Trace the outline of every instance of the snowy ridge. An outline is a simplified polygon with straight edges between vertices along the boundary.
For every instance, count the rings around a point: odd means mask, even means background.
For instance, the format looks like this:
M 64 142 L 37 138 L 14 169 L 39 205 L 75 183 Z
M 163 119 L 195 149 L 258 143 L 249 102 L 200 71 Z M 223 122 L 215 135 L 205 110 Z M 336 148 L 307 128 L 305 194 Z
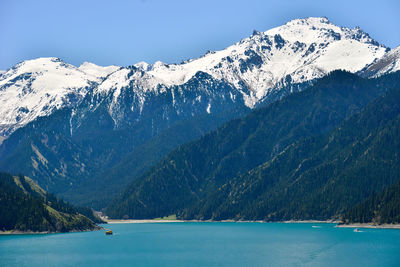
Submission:
M 79 69 L 87 74 L 97 77 L 105 78 L 105 77 L 121 68 L 120 66 L 115 66 L 113 65 L 105 67 L 99 66 L 89 62 L 84 62 L 80 67 L 79 65 Z
M 152 65 L 142 62 L 135 65 L 142 70 L 146 71 L 167 86 L 186 83 L 197 71 L 206 72 L 218 79 L 223 79 L 238 87 L 246 87 L 245 99 L 248 106 L 252 107 L 273 89 L 289 75 L 291 83 L 299 83 L 321 77 L 333 70 L 340 69 L 356 72 L 385 54 L 386 48 L 375 41 L 359 28 L 352 29 L 336 26 L 325 18 L 306 18 L 293 20 L 282 26 L 274 28 L 265 32 L 254 32 L 252 36 L 241 41 L 223 50 L 209 53 L 197 59 L 191 60 L 182 64 L 166 64 L 159 61 Z
M 390 73 L 395 72 L 400 70 L 400 46 L 390 51 L 381 58 L 376 60 L 372 63 L 363 69 L 361 72 L 362 75 L 368 77 L 377 77 L 387 73 Z
M 56 109 L 66 106 L 74 105 L 85 96 L 88 87 L 101 81 L 103 73 L 97 73 L 93 72 L 90 74 L 86 73 L 72 65 L 65 63 L 57 58 L 40 58 L 32 60 L 28 60 L 18 64 L 0 76 L 0 135 L 5 135 L 33 120 L 39 116 L 45 116 L 50 114 Z
M 292 20 L 284 25 L 262 32 L 255 31 L 250 37 L 243 39 L 235 44 L 217 52 L 209 52 L 203 56 L 180 64 L 166 64 L 159 61 L 153 64 L 141 62 L 129 67 L 110 66 L 103 67 L 87 62 L 78 67 L 72 66 L 56 58 L 42 58 L 24 61 L 0 75 L 0 135 L 6 136 L 16 129 L 40 116 L 47 116 L 56 109 L 66 106 L 77 106 L 87 93 L 91 92 L 93 103 L 89 105 L 90 110 L 96 109 L 102 99 L 106 99 L 110 115 L 114 118 L 120 117 L 119 111 L 122 93 L 128 90 L 137 101 L 131 108 L 140 110 L 148 98 L 170 90 L 172 94 L 175 87 L 185 85 L 198 73 L 206 73 L 216 80 L 227 83 L 240 92 L 247 106 L 251 108 L 285 86 L 292 84 L 298 84 L 319 78 L 336 69 L 368 73 L 379 75 L 400 69 L 399 48 L 392 51 L 374 40 L 359 28 L 352 29 L 338 26 L 323 17 L 309 18 Z M 204 81 L 204 86 L 199 87 L 206 91 L 208 86 L 213 86 Z M 205 112 L 213 112 L 208 107 Z M 172 105 L 175 106 L 174 97 Z
M 94 89 L 94 93 L 100 95 L 104 97 L 111 94 L 112 100 L 108 108 L 110 116 L 116 121 L 115 117 L 119 117 L 118 110 L 119 107 L 118 102 L 120 99 L 119 97 L 124 89 L 129 88 L 136 96 L 139 101 L 139 106 L 135 108 L 141 111 L 146 100 L 146 93 L 151 92 L 163 92 L 166 90 L 165 86 L 161 86 L 162 82 L 161 80 L 135 67 L 131 67 L 129 68 L 121 68 L 108 76 L 98 87 Z M 93 110 L 97 108 L 99 104 L 93 108 Z M 131 107 L 132 110 L 136 107 Z

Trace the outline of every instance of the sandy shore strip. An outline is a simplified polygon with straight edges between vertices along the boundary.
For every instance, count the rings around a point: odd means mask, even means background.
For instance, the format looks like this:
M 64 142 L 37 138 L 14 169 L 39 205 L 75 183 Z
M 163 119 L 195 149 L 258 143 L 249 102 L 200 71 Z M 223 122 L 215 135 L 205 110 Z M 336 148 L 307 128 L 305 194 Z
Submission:
M 237 221 L 231 220 L 217 221 L 205 220 L 207 221 L 195 220 L 175 220 L 153 219 L 106 219 L 102 218 L 109 224 L 140 223 L 171 223 L 194 222 L 225 222 L 248 223 L 270 223 L 263 221 Z M 378 225 L 370 223 L 348 224 L 340 224 L 340 222 L 332 220 L 323 221 L 317 220 L 304 220 L 298 221 L 293 220 L 289 221 L 273 222 L 276 223 L 319 223 L 336 224 L 335 227 L 340 228 L 364 228 L 387 229 L 400 229 L 400 224 L 384 224 Z
M 323 223 L 336 224 L 334 223 L 338 224 L 340 222 L 333 220 L 324 220 L 326 221 L 318 220 L 292 220 L 288 221 L 283 221 L 280 223 Z
M 356 224 L 339 224 L 334 227 L 343 228 L 365 228 L 382 229 L 400 229 L 400 224 L 383 224 L 379 225 L 371 223 L 360 223 Z
M 65 232 L 57 231 L 59 232 L 45 231 L 41 232 L 27 231 L 13 230 L 1 231 L 0 229 L 0 235 L 36 235 L 55 234 L 68 233 L 87 232 L 104 230 L 104 228 L 100 226 L 96 229 L 86 230 L 74 230 Z
M 228 222 L 233 223 L 340 223 L 336 221 L 324 221 L 313 220 L 291 221 L 286 221 L 268 222 L 260 220 L 256 221 L 250 221 L 242 220 L 244 221 L 226 220 L 219 221 L 207 220 L 175 220 L 153 219 L 106 219 L 103 217 L 102 219 L 108 223 L 111 224 L 133 223 L 167 223 L 172 222 L 170 223 L 192 222 L 213 222 L 224 223 Z
M 234 222 L 238 223 L 243 222 L 264 222 L 262 221 L 244 221 L 224 220 L 219 221 L 205 220 L 186 220 L 166 219 L 107 219 L 103 218 L 101 218 L 109 224 L 113 224 L 132 223 L 174 223 L 191 222 L 200 223 L 198 222 L 205 223 L 211 223 L 215 222 L 222 223 L 229 223 Z
M 104 220 L 109 224 L 115 224 L 134 223 L 169 223 L 186 222 L 182 220 L 163 220 L 145 219 L 141 220 L 137 219 L 119 219 L 121 220 L 115 219 L 106 219 L 108 220 Z
M 24 231 L 14 230 L 10 230 L 8 231 L 0 231 L 0 235 L 34 235 L 45 234 L 49 234 L 53 232 L 38 232 Z

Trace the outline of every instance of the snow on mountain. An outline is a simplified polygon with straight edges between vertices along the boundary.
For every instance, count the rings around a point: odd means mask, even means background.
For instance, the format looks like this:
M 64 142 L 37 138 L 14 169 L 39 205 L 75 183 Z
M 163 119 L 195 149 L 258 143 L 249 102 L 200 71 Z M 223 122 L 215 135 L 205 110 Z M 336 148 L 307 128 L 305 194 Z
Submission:
M 141 107 L 149 96 L 164 92 L 174 87 L 183 85 L 200 72 L 206 73 L 216 80 L 225 82 L 240 91 L 247 106 L 252 107 L 280 90 L 283 86 L 311 81 L 337 69 L 342 69 L 356 73 L 373 63 L 388 68 L 380 68 L 382 73 L 399 69 L 398 48 L 386 54 L 388 49 L 374 40 L 358 27 L 353 29 L 337 26 L 326 18 L 310 17 L 311 18 L 293 20 L 283 25 L 264 32 L 255 31 L 252 35 L 220 51 L 208 53 L 201 57 L 178 64 L 166 64 L 159 61 L 153 64 L 140 62 L 130 67 L 122 67 L 114 66 L 102 67 L 86 62 L 78 67 L 67 64 L 56 58 L 41 58 L 20 63 L 0 76 L 0 135 L 5 135 L 39 116 L 48 115 L 54 110 L 66 105 L 74 105 L 84 97 L 89 87 L 98 104 L 102 96 L 112 97 L 109 106 L 110 114 L 117 111 L 119 97 L 124 90 L 131 90 Z
M 105 67 L 96 65 L 92 63 L 88 62 L 84 62 L 78 69 L 86 73 L 87 74 L 97 77 L 105 78 L 105 77 L 121 68 L 120 66 L 115 66 L 113 65 Z
M 98 72 L 86 73 L 74 66 L 65 63 L 57 58 L 40 58 L 32 60 L 28 60 L 18 64 L 0 76 L 0 135 L 6 135 L 36 118 L 40 116 L 48 115 L 55 110 L 64 106 L 73 105 L 85 96 L 88 87 L 96 83 L 100 82 L 104 72 Z M 90 69 L 95 70 L 93 63 Z
M 96 89 L 97 92 L 102 93 L 112 91 L 120 91 L 122 87 L 126 87 L 130 86 L 134 89 L 132 90 L 139 89 L 138 92 L 142 91 L 146 91 L 155 89 L 158 85 L 163 83 L 163 81 L 140 69 L 135 68 L 122 68 L 115 72 L 109 75 L 106 80 L 103 81 Z
M 162 85 L 163 81 L 157 78 L 142 70 L 135 67 L 128 67 L 126 68 L 122 68 L 115 72 L 109 75 L 94 91 L 95 94 L 105 95 L 111 93 L 112 95 L 112 101 L 109 106 L 110 114 L 113 117 L 113 108 L 116 104 L 121 93 L 124 88 L 128 88 L 133 91 L 139 100 L 140 105 L 139 109 L 141 110 L 146 98 L 145 94 L 149 91 L 159 91 L 163 92 L 167 89 Z
M 166 64 L 159 61 L 152 65 L 142 62 L 136 66 L 158 79 L 167 86 L 182 84 L 188 81 L 196 72 L 201 71 L 208 73 L 216 78 L 225 80 L 237 87 L 245 89 L 243 93 L 247 105 L 251 107 L 255 104 L 289 76 L 290 82 L 299 83 L 321 77 L 331 71 L 337 69 L 341 69 L 356 72 L 385 54 L 386 47 L 380 45 L 359 28 L 352 29 L 336 26 L 325 18 L 308 18 L 293 20 L 282 26 L 274 28 L 265 32 L 254 31 L 253 35 L 223 50 L 215 52 L 210 52 L 199 58 L 180 64 Z
M 395 72 L 400 70 L 400 46 L 399 46 L 385 54 L 383 57 L 376 60 L 369 65 L 364 68 L 361 72 L 362 75 L 368 77 L 377 77 L 387 73 Z
M 143 61 L 136 63 L 134 66 L 139 69 L 145 71 L 147 71 L 151 69 L 151 65 Z

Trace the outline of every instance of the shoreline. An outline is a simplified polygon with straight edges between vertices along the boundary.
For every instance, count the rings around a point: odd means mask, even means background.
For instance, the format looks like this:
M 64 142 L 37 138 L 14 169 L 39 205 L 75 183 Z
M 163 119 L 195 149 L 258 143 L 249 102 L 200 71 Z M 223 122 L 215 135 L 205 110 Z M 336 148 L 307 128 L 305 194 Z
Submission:
M 269 222 L 260 220 L 256 221 L 246 221 L 224 220 L 220 221 L 206 220 L 173 220 L 151 219 L 107 219 L 105 224 L 131 224 L 154 223 L 219 223 L 274 223 L 295 224 L 295 223 L 302 224 L 311 223 L 333 224 L 337 224 L 333 227 L 338 228 L 356 228 L 379 229 L 400 229 L 400 224 L 383 224 L 379 225 L 371 223 L 364 223 L 342 224 L 338 221 L 332 220 L 323 221 L 319 220 L 302 220 L 296 221 L 292 220 L 288 221 L 283 221 Z M 25 231 L 16 230 L 0 231 L 0 235 L 40 235 L 51 234 L 70 233 L 85 232 L 107 230 L 103 227 L 99 225 L 100 229 L 84 230 L 75 230 L 67 232 L 51 232 L 45 231 L 41 232 Z
M 100 226 L 96 229 L 80 230 L 74 230 L 66 232 L 59 232 L 45 231 L 41 232 L 27 231 L 14 230 L 2 231 L 0 229 L 0 235 L 39 235 L 54 234 L 73 233 L 84 232 L 99 231 L 104 230 L 104 228 Z
M 126 224 L 133 223 L 131 224 L 150 223 L 201 223 L 216 223 L 214 222 L 223 223 L 228 223 L 232 222 L 241 223 L 267 223 L 269 222 L 261 221 L 245 221 L 225 220 L 218 221 L 210 220 L 182 220 L 154 219 L 109 219 L 101 218 L 108 224 Z
M 223 220 L 219 221 L 209 220 L 174 220 L 152 219 L 109 219 L 101 218 L 108 224 L 122 224 L 127 223 L 125 224 L 131 223 L 135 224 L 136 223 L 172 223 L 193 222 L 197 222 L 208 223 L 212 222 L 225 223 L 233 222 L 234 223 L 325 223 L 336 224 L 340 223 L 338 221 L 330 220 L 325 221 L 317 220 L 313 220 L 285 221 L 281 221 L 271 222 L 260 220 L 253 221 L 247 220 L 241 220 L 237 221 L 233 220 Z
M 287 221 L 281 221 L 281 223 L 327 223 L 334 224 L 338 224 L 341 222 L 334 220 L 291 220 Z
M 40 232 L 24 231 L 14 230 L 11 230 L 7 231 L 0 231 L 0 235 L 37 235 L 52 234 L 57 232 L 46 232 L 48 231 Z
M 145 219 L 106 219 L 106 221 L 103 217 L 103 220 L 108 224 L 126 224 L 130 223 L 134 224 L 139 223 L 174 223 L 183 222 L 187 222 L 189 221 L 181 220 L 163 220 Z
M 338 224 L 334 227 L 341 228 L 361 228 L 378 229 L 400 229 L 400 224 L 383 224 L 379 225 L 371 223 L 353 223 L 351 224 Z
M 371 223 L 363 223 L 345 224 L 341 224 L 340 221 L 332 220 L 328 220 L 324 221 L 320 220 L 302 220 L 294 221 L 296 220 L 269 222 L 260 220 L 254 221 L 246 221 L 224 220 L 220 221 L 206 220 L 171 220 L 149 219 L 106 219 L 107 224 L 126 224 L 133 223 L 131 224 L 150 223 L 180 223 L 193 222 L 210 223 L 214 222 L 223 223 L 231 222 L 240 223 L 281 223 L 290 224 L 295 223 L 304 224 L 308 223 L 310 224 L 314 223 L 333 224 L 337 224 L 333 227 L 340 228 L 361 228 L 382 229 L 400 229 L 400 224 L 386 224 L 378 225 Z

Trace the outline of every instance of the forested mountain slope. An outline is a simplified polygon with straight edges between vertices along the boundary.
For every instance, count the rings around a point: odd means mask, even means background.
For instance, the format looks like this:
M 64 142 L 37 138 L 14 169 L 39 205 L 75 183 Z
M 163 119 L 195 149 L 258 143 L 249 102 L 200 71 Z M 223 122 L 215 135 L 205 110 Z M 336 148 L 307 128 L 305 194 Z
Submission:
M 87 62 L 78 67 L 67 63 L 58 58 L 38 58 L 21 62 L 0 75 L 0 142 L 0 170 L 12 173 L 24 173 L 36 181 L 44 188 L 76 204 L 102 208 L 126 185 L 142 175 L 145 170 L 156 163 L 179 145 L 196 139 L 227 121 L 242 116 L 252 109 L 263 107 L 294 93 L 304 90 L 332 71 L 341 69 L 367 77 L 378 76 L 398 70 L 398 49 L 393 50 L 379 43 L 361 29 L 337 26 L 325 17 L 310 17 L 294 20 L 263 32 L 255 31 L 251 35 L 219 51 L 208 52 L 201 57 L 190 59 L 179 64 L 169 64 L 158 61 L 153 64 L 142 62 L 129 66 L 113 66 L 103 67 Z M 272 119 L 283 126 L 281 130 L 272 125 L 267 138 L 266 154 L 256 152 L 229 173 L 230 177 L 254 167 L 274 155 L 298 137 L 309 134 L 314 135 L 329 129 L 351 113 L 352 107 L 344 114 L 340 111 L 325 120 L 323 113 L 319 123 L 309 110 L 309 120 L 316 122 L 315 129 L 288 128 L 300 118 L 293 115 L 292 120 L 278 114 Z M 221 163 L 221 170 L 227 171 L 223 164 L 229 164 L 236 156 L 233 151 Z M 249 138 L 250 143 L 261 137 L 257 132 L 254 138 Z M 291 112 L 296 113 L 299 106 L 294 106 Z M 359 109 L 360 102 L 354 105 L 355 111 Z M 249 131 L 256 126 L 248 124 Z M 322 108 L 317 108 L 317 112 L 323 112 Z
M 375 192 L 379 192 L 391 185 L 398 182 L 400 178 L 400 111 L 400 89 L 395 89 L 366 107 L 362 112 L 351 117 L 338 127 L 328 134 L 299 141 L 286 148 L 282 153 L 246 174 L 236 177 L 209 194 L 205 200 L 197 204 L 195 208 L 189 208 L 183 212 L 183 217 L 192 217 L 222 219 L 228 218 L 257 220 L 256 219 L 268 220 L 341 219 L 343 214 L 351 207 L 364 200 Z
M 132 156 L 141 158 L 140 147 L 146 145 L 150 154 L 145 161 L 134 167 L 139 171 L 158 160 L 172 149 L 181 144 L 197 138 L 226 121 L 247 113 L 248 109 L 244 104 L 240 94 L 226 83 L 213 80 L 209 75 L 200 72 L 184 85 L 174 87 L 157 95 L 150 92 L 141 108 L 137 105 L 139 100 L 129 86 L 120 92 L 118 105 L 120 122 L 117 127 L 114 120 L 116 109 L 114 104 L 114 115 L 110 114 L 109 108 L 114 98 L 113 94 L 99 96 L 89 92 L 76 109 L 68 108 L 60 109 L 45 117 L 40 117 L 12 133 L 0 146 L 0 170 L 12 173 L 24 173 L 36 181 L 45 189 L 67 198 L 71 203 L 88 205 L 94 202 L 104 206 L 102 199 L 86 200 L 81 194 L 89 194 L 97 189 L 89 188 L 93 183 L 93 177 L 99 177 L 94 184 L 106 184 L 107 178 L 103 182 L 102 177 L 108 176 L 108 169 L 113 167 L 130 154 L 140 153 Z M 90 196 L 106 196 L 118 191 L 129 182 L 114 175 L 112 185 L 118 188 L 104 187 L 101 195 L 93 194 Z M 154 146 L 157 141 L 162 147 Z
M 35 232 L 59 232 L 80 231 L 101 229 L 94 222 L 78 212 L 83 212 L 95 220 L 95 215 L 89 213 L 92 211 L 85 209 L 78 209 L 48 193 L 38 186 L 34 181 L 27 177 L 21 176 L 14 176 L 4 173 L 0 173 L 0 231 L 12 231 Z
M 151 218 L 173 214 L 177 214 L 185 218 L 241 218 L 242 211 L 238 214 L 230 213 L 223 215 L 216 213 L 218 209 L 218 195 L 215 191 L 222 191 L 232 182 L 240 178 L 261 165 L 269 162 L 300 140 L 311 137 L 315 137 L 328 133 L 348 118 L 358 113 L 370 102 L 387 90 L 398 86 L 400 81 L 398 73 L 376 79 L 366 80 L 346 72 L 336 71 L 322 79 L 311 88 L 299 93 L 291 95 L 262 109 L 256 110 L 244 118 L 232 121 L 224 125 L 213 132 L 204 136 L 199 140 L 180 147 L 135 181 L 116 199 L 107 207 L 107 213 L 113 217 Z M 224 192 L 231 194 L 238 185 Z M 277 173 L 281 173 L 285 168 L 283 164 Z M 209 199 L 211 207 L 204 206 Z M 247 215 L 242 218 L 248 218 L 251 216 Z M 303 148 L 307 151 L 312 148 Z M 258 194 L 252 194 L 255 198 Z M 244 182 L 243 187 L 248 183 Z
M 343 221 L 346 223 L 363 223 L 386 224 L 400 224 L 400 182 L 387 188 L 381 192 L 375 193 L 371 195 L 368 199 L 352 208 L 343 216 Z

